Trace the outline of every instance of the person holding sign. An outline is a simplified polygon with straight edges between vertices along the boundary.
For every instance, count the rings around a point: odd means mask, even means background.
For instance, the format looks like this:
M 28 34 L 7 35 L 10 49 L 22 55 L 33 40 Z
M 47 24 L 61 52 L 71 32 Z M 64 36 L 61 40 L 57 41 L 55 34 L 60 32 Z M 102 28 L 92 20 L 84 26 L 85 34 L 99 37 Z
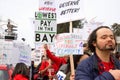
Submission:
M 43 46 L 45 50 L 46 54 L 57 66 L 58 67 L 56 67 L 58 71 L 59 69 L 62 64 L 66 64 L 68 59 L 69 59 L 69 56 L 59 57 L 58 57 L 51 53 L 49 49 L 48 48 L 47 44 L 44 44 Z
M 49 49 L 48 50 L 48 46 L 49 45 L 45 44 L 43 46 L 45 50 L 47 56 L 57 65 L 55 69 L 57 70 L 56 73 L 55 77 L 54 75 L 55 80 L 56 80 L 56 76 L 58 78 L 58 75 L 57 75 L 59 71 L 59 69 L 63 64 L 67 64 L 67 62 L 69 58 L 69 56 L 59 57 L 58 57 L 53 54 L 52 55 L 52 51 L 51 53 Z M 59 78 L 61 79 L 60 75 Z M 65 75 L 64 74 L 64 76 L 65 76 Z M 60 79 L 58 79 L 58 80 L 59 80 Z
M 44 78 L 41 80 L 49 80 L 47 79 L 52 80 L 52 79 L 55 74 L 56 70 L 55 66 L 56 68 L 56 64 L 53 63 L 55 62 L 53 62 L 47 57 L 45 58 L 47 59 L 41 62 L 41 66 L 39 68 L 39 73 L 38 71 L 39 75 L 42 75 L 40 77 Z
M 82 61 L 81 61 L 76 70 L 75 76 L 75 80 L 120 80 L 120 64 L 119 60 L 118 60 L 114 57 L 112 53 L 114 50 L 116 46 L 116 42 L 115 37 L 111 29 L 107 26 L 100 26 L 91 33 L 88 40 L 88 47 L 94 54 L 87 59 Z

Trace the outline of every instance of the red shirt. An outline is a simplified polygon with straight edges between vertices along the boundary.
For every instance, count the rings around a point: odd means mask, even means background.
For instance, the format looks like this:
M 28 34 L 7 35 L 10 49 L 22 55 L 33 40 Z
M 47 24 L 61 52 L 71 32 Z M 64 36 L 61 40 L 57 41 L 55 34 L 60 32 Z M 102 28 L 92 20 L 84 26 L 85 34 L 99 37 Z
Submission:
M 12 79 L 15 80 L 30 80 L 28 78 L 20 74 L 19 74 L 15 75 L 16 76 Z
M 46 70 L 42 75 L 42 76 L 49 75 L 49 74 L 54 75 L 56 71 L 56 65 L 53 63 L 51 68 Z M 39 71 L 44 70 L 49 64 L 49 62 L 47 61 L 43 61 L 41 64 L 40 69 L 39 67 Z
M 110 69 L 114 69 L 114 63 L 112 57 L 110 57 L 110 62 L 104 62 L 96 55 L 98 63 L 99 73 L 100 74 L 101 74 L 106 71 L 109 71 Z
M 46 50 L 47 55 L 56 65 L 56 70 L 59 70 L 59 68 L 62 64 L 66 64 L 67 62 L 65 59 L 65 58 L 55 56 L 48 50 Z
M 109 70 L 114 68 L 114 64 L 111 62 L 102 62 L 103 66 L 104 64 L 104 69 L 105 71 L 109 71 Z

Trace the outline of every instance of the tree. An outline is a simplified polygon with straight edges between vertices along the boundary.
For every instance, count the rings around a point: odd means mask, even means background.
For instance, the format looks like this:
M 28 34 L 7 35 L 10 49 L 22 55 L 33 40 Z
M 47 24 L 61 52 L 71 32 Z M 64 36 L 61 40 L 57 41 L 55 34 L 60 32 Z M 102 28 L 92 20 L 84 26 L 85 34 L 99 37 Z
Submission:
M 59 24 L 57 26 L 57 34 L 67 32 L 68 34 L 69 30 L 69 22 L 65 23 Z
M 57 26 L 57 34 L 66 32 L 69 33 L 69 22 L 65 23 L 59 24 Z M 72 23 L 73 28 L 83 28 L 84 23 L 86 23 L 86 20 L 84 19 L 80 19 L 82 20 L 77 20 L 72 22 L 73 24 Z
M 116 23 L 115 22 L 112 26 L 113 31 L 115 35 L 116 36 L 120 36 L 120 24 Z

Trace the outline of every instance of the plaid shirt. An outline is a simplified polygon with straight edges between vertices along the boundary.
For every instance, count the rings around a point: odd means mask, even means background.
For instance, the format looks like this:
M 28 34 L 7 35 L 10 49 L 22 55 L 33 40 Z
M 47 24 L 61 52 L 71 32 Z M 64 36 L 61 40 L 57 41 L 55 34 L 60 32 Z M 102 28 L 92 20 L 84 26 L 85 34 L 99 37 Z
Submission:
M 99 74 L 101 74 L 106 71 L 108 71 L 108 70 L 106 70 L 105 66 L 101 59 L 95 54 L 97 58 L 98 66 Z M 110 57 L 109 67 L 107 69 L 109 68 L 109 70 L 112 69 L 115 69 L 114 64 L 114 62 L 111 56 Z

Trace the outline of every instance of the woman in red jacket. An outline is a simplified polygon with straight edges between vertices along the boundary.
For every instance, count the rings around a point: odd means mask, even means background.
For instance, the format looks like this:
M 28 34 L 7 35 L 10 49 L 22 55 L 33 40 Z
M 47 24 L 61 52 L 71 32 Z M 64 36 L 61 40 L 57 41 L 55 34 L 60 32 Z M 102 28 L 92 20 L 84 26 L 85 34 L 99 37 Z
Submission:
M 59 57 L 58 57 L 53 54 L 52 55 L 52 51 L 51 53 L 50 50 L 48 48 L 47 44 L 44 44 L 43 46 L 45 50 L 47 56 L 57 65 L 56 70 L 58 71 L 61 65 L 66 64 L 67 64 L 67 62 L 69 58 L 69 56 Z
M 14 69 L 12 76 L 12 80 L 29 80 L 29 71 L 27 67 L 24 63 L 17 63 Z
M 48 57 L 48 59 L 44 61 L 43 60 L 39 69 L 39 75 L 40 73 L 43 78 L 43 80 L 46 80 L 48 79 L 45 79 L 46 77 L 50 79 L 48 80 L 53 80 L 52 79 L 56 72 L 56 64 L 53 63 L 55 62 L 52 62 Z

